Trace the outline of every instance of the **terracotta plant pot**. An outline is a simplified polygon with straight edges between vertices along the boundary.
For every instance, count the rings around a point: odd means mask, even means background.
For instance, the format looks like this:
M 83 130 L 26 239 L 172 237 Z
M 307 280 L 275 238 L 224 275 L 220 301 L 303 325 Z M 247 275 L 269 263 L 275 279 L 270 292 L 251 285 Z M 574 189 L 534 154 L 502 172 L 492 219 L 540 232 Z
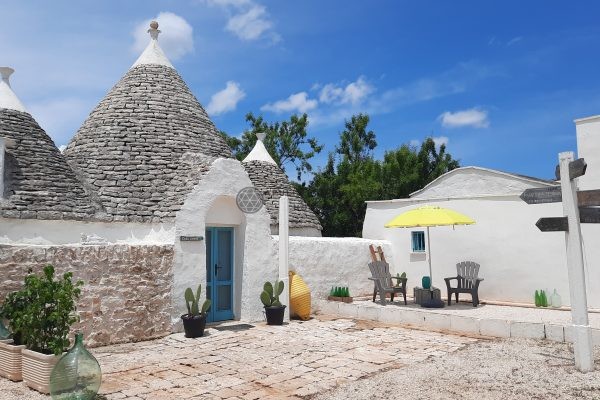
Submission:
M 12 344 L 12 340 L 2 340 L 0 343 L 0 375 L 13 381 L 22 381 L 22 351 L 26 347 L 23 345 L 16 345 Z
M 27 349 L 22 349 L 22 368 L 23 372 L 22 377 L 25 384 L 29 387 L 42 393 L 46 394 L 50 394 L 50 379 L 51 373 L 55 365 L 60 359 L 62 355 L 57 356 L 52 354 L 48 355 L 32 351 Z
M 202 337 L 204 333 L 207 316 L 206 314 L 196 316 L 192 316 L 188 314 L 185 314 L 181 316 L 183 323 L 186 338 L 193 338 Z
M 267 325 L 283 325 L 284 314 L 286 306 L 284 305 L 282 306 L 277 306 L 265 307 L 265 311 L 266 315 Z

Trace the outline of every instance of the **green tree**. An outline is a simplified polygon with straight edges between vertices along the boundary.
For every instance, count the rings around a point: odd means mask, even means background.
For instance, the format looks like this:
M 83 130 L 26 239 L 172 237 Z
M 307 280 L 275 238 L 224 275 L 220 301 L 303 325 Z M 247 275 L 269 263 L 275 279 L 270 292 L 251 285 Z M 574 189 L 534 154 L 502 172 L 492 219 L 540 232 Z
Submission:
M 358 162 L 366 159 L 372 157 L 372 151 L 377 145 L 375 138 L 375 134 L 372 130 L 367 131 L 367 126 L 370 120 L 369 115 L 360 113 L 352 116 L 350 120 L 345 120 L 345 129 L 340 136 L 340 143 L 336 150 L 339 154 L 348 159 L 350 163 Z
M 300 116 L 292 115 L 288 121 L 276 122 L 266 122 L 262 116 L 256 116 L 252 113 L 247 113 L 246 120 L 251 126 L 242 135 L 241 139 L 227 135 L 224 131 L 219 132 L 225 139 L 237 159 L 243 160 L 253 148 L 256 143 L 256 134 L 262 132 L 266 133 L 265 146 L 276 163 L 284 170 L 285 164 L 292 164 L 296 171 L 298 180 L 301 180 L 302 174 L 313 171 L 310 159 L 322 150 L 323 146 L 319 144 L 316 138 L 308 136 L 307 129 L 309 123 L 307 113 Z
M 453 159 L 446 151 L 445 145 L 441 145 L 438 149 L 431 138 L 425 139 L 419 148 L 402 145 L 397 149 L 386 152 L 382 160 L 375 160 L 372 154 L 376 146 L 375 134 L 367 129 L 368 116 L 359 114 L 346 123 L 346 128 L 340 135 L 340 142 L 335 153 L 330 153 L 327 165 L 315 174 L 313 179 L 308 185 L 298 185 L 299 192 L 307 203 L 316 213 L 322 225 L 324 236 L 361 236 L 366 207 L 366 201 L 405 198 L 441 175 L 459 166 L 458 161 Z

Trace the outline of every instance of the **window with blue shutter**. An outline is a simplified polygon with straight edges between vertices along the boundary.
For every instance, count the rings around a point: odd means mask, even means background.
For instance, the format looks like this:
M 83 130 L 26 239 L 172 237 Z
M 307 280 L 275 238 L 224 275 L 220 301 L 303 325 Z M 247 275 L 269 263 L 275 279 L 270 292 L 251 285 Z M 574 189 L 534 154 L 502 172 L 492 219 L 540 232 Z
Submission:
M 424 231 L 414 231 L 410 234 L 412 234 L 412 251 L 415 252 L 424 252 L 425 250 L 425 235 Z

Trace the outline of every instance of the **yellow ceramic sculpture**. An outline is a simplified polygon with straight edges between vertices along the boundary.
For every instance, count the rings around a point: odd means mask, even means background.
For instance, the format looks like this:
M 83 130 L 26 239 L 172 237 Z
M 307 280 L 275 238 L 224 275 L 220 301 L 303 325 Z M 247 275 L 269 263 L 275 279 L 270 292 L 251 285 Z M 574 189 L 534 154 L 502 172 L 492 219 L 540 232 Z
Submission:
M 303 320 L 307 320 L 310 318 L 311 306 L 311 295 L 308 287 L 301 277 L 294 272 L 290 271 L 289 273 L 290 289 L 290 306 L 291 316 L 296 316 Z

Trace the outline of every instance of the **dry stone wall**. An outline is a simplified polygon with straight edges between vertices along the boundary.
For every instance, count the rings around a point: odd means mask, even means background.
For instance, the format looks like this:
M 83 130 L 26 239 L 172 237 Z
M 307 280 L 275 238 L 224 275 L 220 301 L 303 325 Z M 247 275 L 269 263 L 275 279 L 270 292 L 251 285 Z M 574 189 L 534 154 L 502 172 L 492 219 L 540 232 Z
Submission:
M 30 269 L 38 274 L 47 263 L 54 265 L 59 275 L 72 270 L 75 279 L 84 280 L 84 285 L 78 307 L 81 322 L 73 329 L 82 329 L 85 335 L 86 343 L 91 346 L 145 340 L 166 335 L 172 331 L 170 319 L 173 253 L 173 245 L 156 245 L 140 246 L 120 245 L 92 246 L 15 246 L 1 245 L 0 250 L 0 274 L 2 281 L 0 288 L 0 302 L 10 292 L 20 288 L 26 275 Z

